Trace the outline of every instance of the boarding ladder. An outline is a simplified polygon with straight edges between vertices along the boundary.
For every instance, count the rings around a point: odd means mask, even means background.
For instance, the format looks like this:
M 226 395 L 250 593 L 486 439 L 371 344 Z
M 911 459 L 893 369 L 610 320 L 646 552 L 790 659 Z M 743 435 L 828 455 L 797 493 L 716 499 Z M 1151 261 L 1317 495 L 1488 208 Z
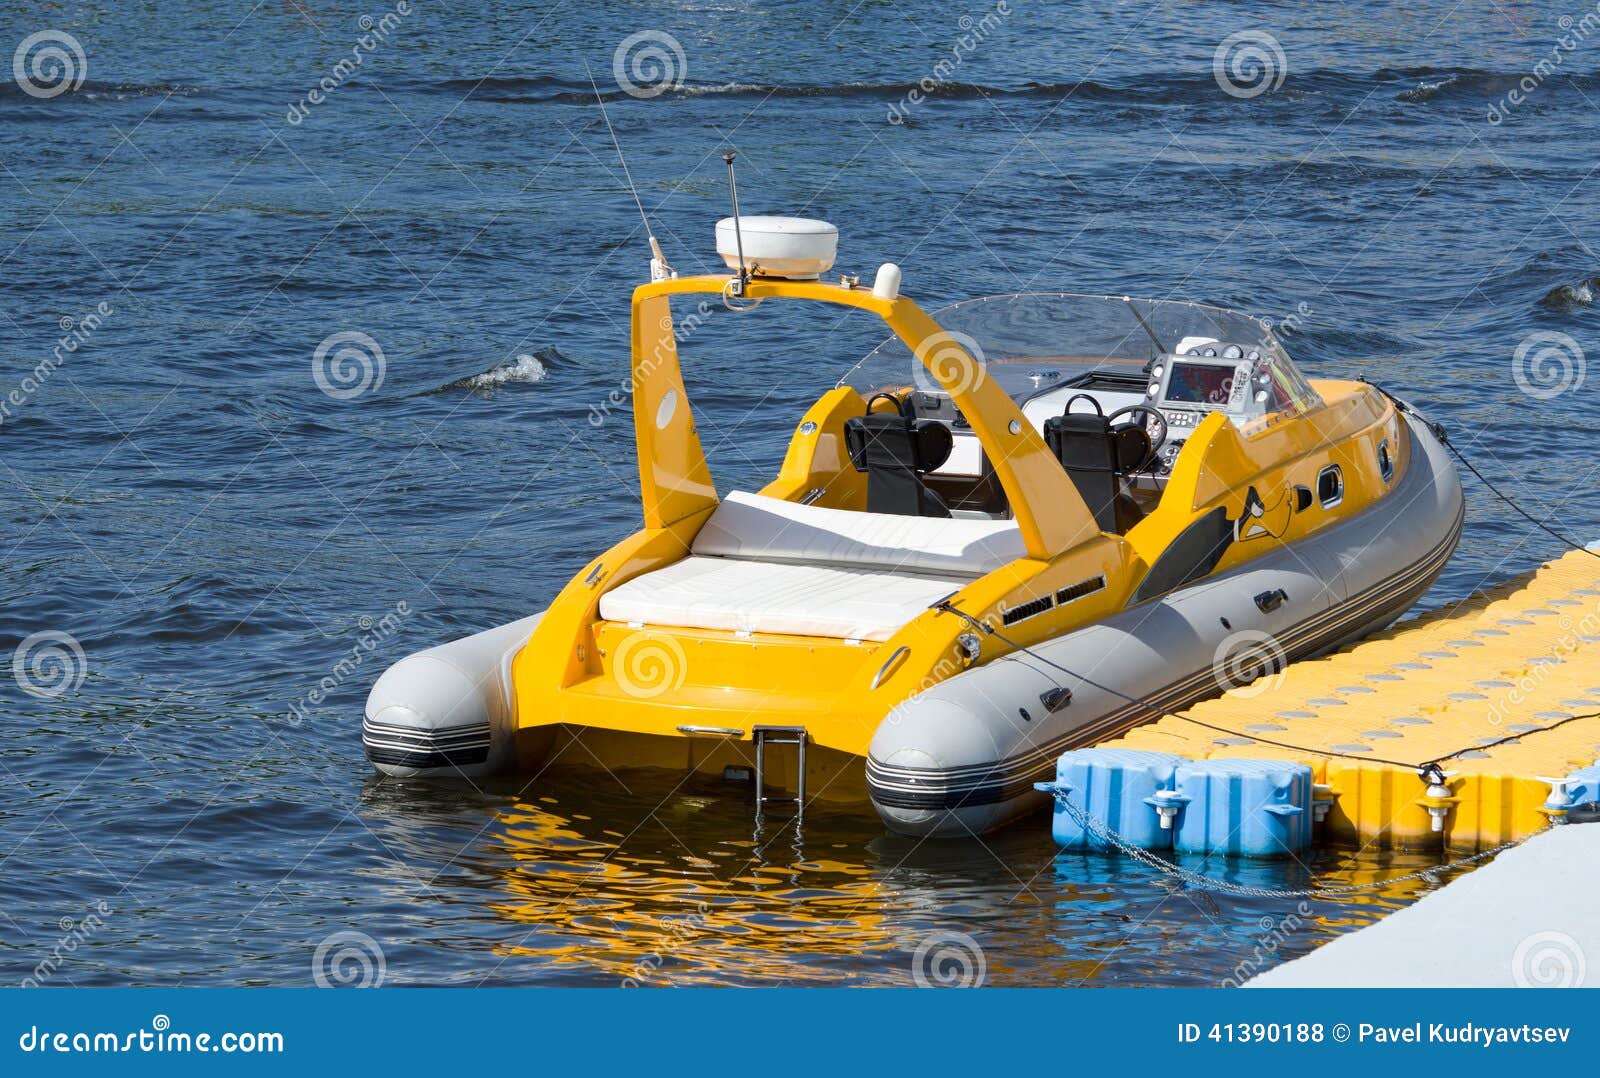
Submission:
M 771 726 L 757 725 L 752 728 L 751 734 L 755 749 L 754 783 L 755 789 L 755 808 L 758 819 L 768 803 L 791 803 L 795 805 L 795 820 L 803 818 L 805 794 L 807 733 L 803 726 Z M 793 797 L 768 796 L 765 792 L 765 750 L 768 745 L 795 745 L 797 753 L 797 773 Z

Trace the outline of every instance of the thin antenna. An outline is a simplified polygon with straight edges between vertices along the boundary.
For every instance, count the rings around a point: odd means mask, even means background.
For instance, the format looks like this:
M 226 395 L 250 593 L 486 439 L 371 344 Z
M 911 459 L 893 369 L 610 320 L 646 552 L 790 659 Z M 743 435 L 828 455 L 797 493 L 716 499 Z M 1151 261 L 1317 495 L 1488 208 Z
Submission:
M 606 109 L 604 100 L 586 63 L 586 71 L 627 182 L 629 191 L 635 202 L 642 220 L 652 254 L 650 269 L 652 282 L 675 278 L 677 274 L 668 263 L 654 235 L 649 218 L 643 207 L 624 155 Z
M 728 170 L 734 227 L 739 267 L 738 286 L 730 289 L 731 293 L 736 296 L 742 295 L 748 279 L 748 273 L 745 264 L 742 246 L 742 231 L 740 221 L 734 165 L 735 153 L 731 150 L 724 153 L 723 157 Z
M 1129 296 L 1122 296 L 1123 301 L 1128 307 L 1140 326 L 1155 346 L 1158 354 L 1168 354 L 1168 350 Z

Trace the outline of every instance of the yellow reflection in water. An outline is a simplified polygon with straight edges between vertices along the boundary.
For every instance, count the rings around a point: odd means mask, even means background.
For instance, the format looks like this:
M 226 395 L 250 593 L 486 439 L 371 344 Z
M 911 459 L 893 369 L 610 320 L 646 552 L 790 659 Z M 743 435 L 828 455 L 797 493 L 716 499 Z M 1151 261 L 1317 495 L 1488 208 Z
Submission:
M 503 953 L 605 972 L 621 983 L 718 983 L 736 969 L 739 981 L 840 980 L 831 957 L 857 963 L 872 952 L 895 952 L 901 944 L 887 928 L 881 911 L 894 893 L 864 865 L 829 859 L 784 859 L 796 852 L 784 835 L 766 844 L 722 838 L 710 851 L 681 846 L 676 856 L 663 856 L 659 841 L 640 846 L 592 841 L 571 827 L 568 819 L 542 806 L 523 803 L 500 815 L 496 846 L 508 859 L 504 883 L 510 899 L 491 906 L 497 914 L 533 929 L 527 942 L 503 946 Z
M 378 785 L 368 814 L 397 858 L 382 870 L 424 945 L 444 948 L 462 983 L 632 985 L 981 983 L 993 985 L 1214 984 L 1245 979 L 1415 899 L 1431 884 L 1411 880 L 1332 902 L 1220 896 L 1188 889 L 1129 858 L 1057 851 L 1045 817 L 979 840 L 923 841 L 887 834 L 868 806 L 808 809 L 802 828 L 779 814 L 756 826 L 747 789 L 687 784 L 680 775 L 631 775 L 601 779 L 548 775 L 468 792 L 435 785 Z M 1248 887 L 1277 888 L 1380 882 L 1438 862 L 1425 856 L 1328 851 L 1311 855 L 1308 866 L 1184 856 L 1183 867 Z M 418 873 L 430 883 L 426 904 L 414 901 Z

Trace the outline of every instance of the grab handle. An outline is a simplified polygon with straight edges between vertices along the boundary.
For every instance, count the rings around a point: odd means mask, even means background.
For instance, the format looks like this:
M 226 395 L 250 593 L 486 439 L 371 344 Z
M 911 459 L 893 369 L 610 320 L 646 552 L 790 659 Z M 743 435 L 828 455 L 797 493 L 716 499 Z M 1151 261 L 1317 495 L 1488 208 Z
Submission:
M 1254 602 L 1263 613 L 1269 613 L 1279 608 L 1288 598 L 1287 592 L 1281 588 L 1261 592 L 1254 597 Z
M 876 690 L 893 672 L 909 653 L 910 649 L 906 646 L 900 646 L 892 653 L 874 677 L 870 685 L 870 690 Z

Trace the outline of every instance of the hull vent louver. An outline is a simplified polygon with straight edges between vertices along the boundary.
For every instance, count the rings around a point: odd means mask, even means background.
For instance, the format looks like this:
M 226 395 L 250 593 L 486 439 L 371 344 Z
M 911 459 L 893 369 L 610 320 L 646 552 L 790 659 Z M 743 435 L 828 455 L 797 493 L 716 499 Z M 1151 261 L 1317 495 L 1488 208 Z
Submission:
M 1064 604 L 1097 592 L 1103 590 L 1107 584 L 1103 574 L 1095 577 L 1079 582 L 1059 590 L 1056 594 L 1056 598 L 1059 603 Z
M 1002 620 L 1004 625 L 1008 627 L 1022 621 L 1049 611 L 1054 606 L 1054 600 L 1052 596 L 1046 595 L 1041 598 L 1024 603 L 1006 610 L 1002 612 Z

